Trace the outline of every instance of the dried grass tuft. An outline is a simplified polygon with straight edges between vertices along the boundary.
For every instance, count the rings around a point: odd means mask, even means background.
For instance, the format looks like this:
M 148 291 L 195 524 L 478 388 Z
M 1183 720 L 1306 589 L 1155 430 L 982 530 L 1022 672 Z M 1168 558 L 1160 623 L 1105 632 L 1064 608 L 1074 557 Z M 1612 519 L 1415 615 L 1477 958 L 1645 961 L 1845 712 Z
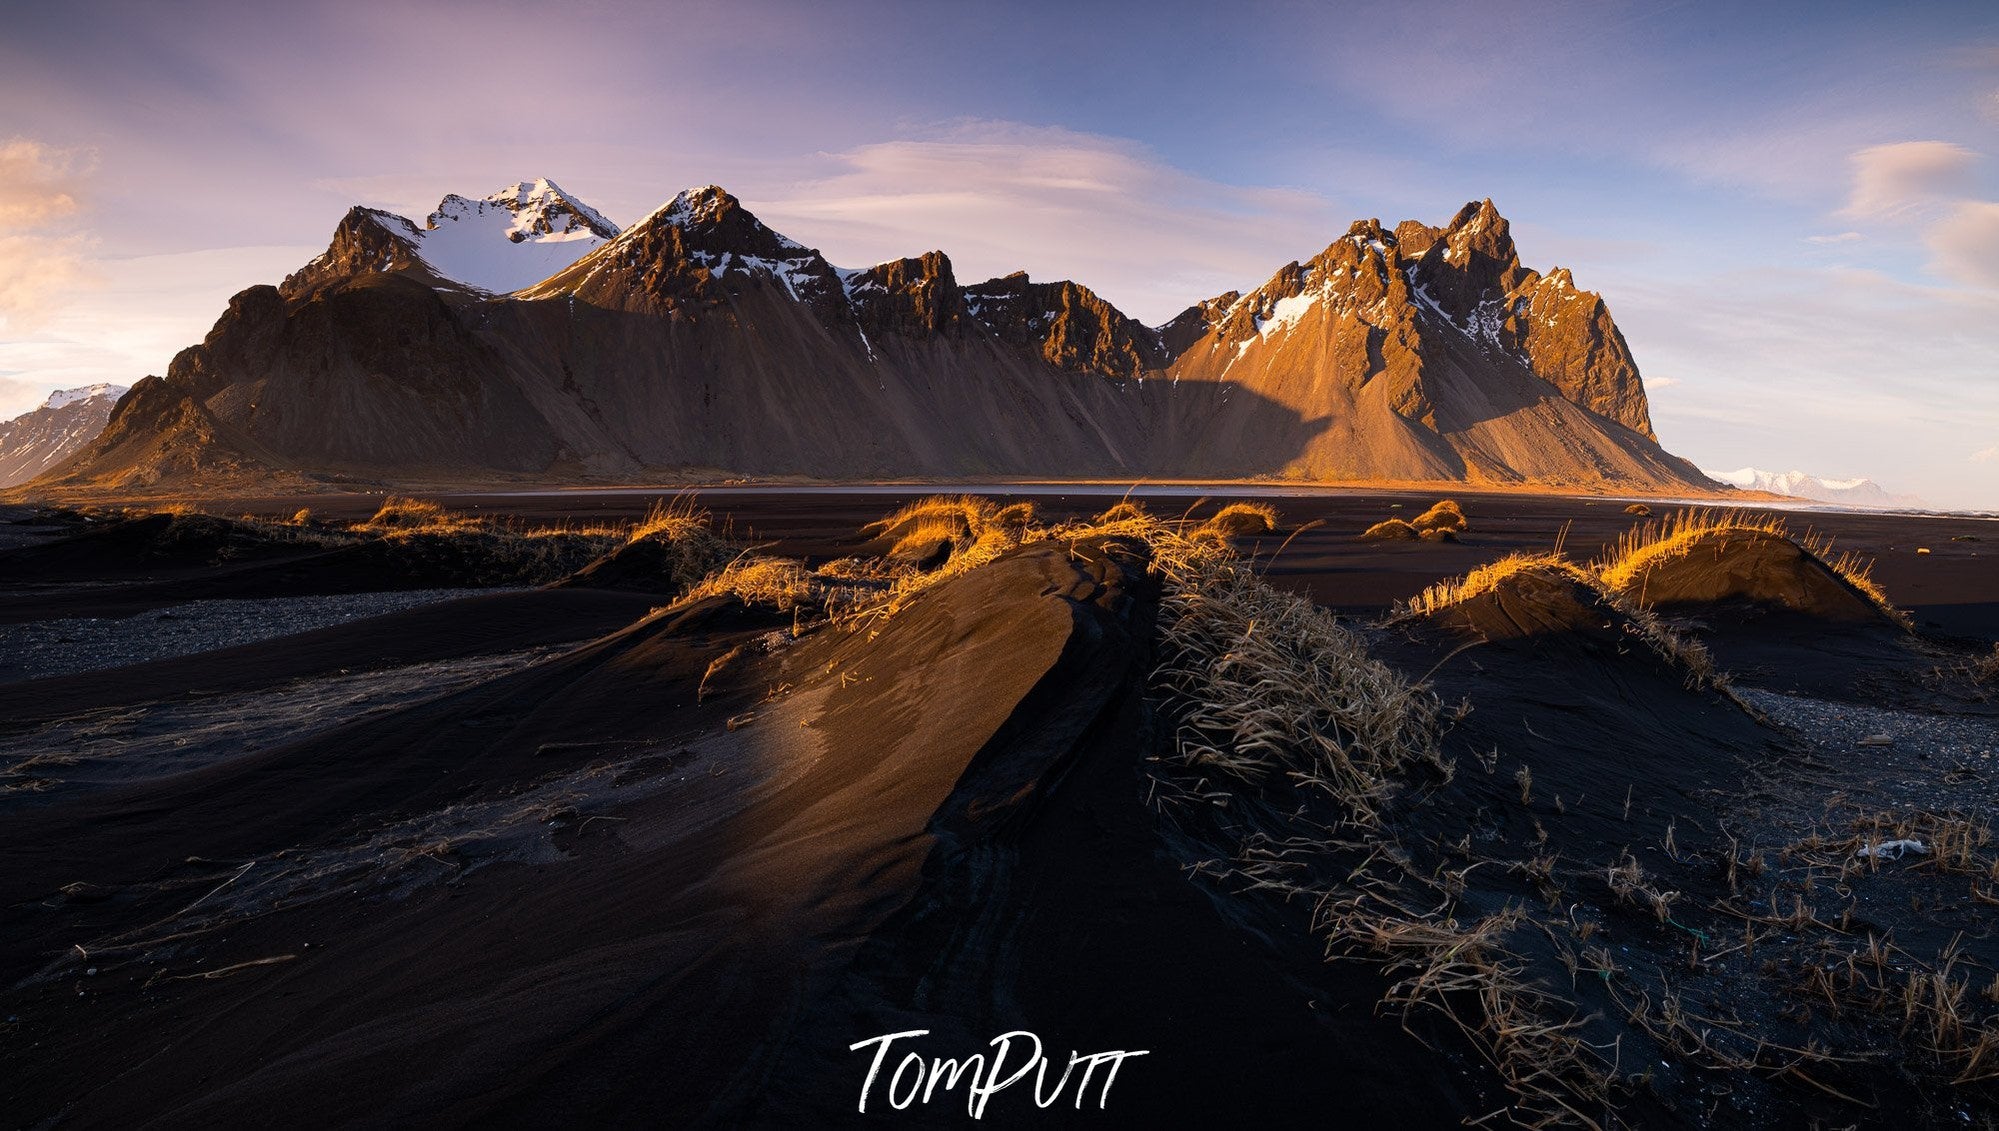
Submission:
M 1469 524 L 1459 504 L 1455 500 L 1445 499 L 1437 502 L 1410 523 L 1420 532 L 1439 530 L 1460 533 L 1467 531 Z
M 1301 595 L 1276 589 L 1214 540 L 1189 538 L 1162 524 L 1148 538 L 1164 587 L 1161 600 L 1162 662 L 1153 675 L 1178 723 L 1174 744 L 1178 764 L 1196 773 L 1222 772 L 1251 784 L 1279 776 L 1333 795 L 1357 823 L 1372 823 L 1398 775 L 1420 763 L 1444 770 L 1434 742 L 1437 702 L 1368 656 L 1363 638 L 1339 625 L 1334 615 Z
M 635 543 L 652 537 L 675 542 L 704 535 L 713 535 L 710 513 L 704 508 L 699 508 L 690 496 L 678 496 L 669 502 L 663 499 L 655 500 L 646 514 L 626 535 L 626 543 Z
M 1999 644 L 1995 644 L 1993 652 L 1973 662 L 1971 669 L 1972 678 L 1980 684 L 1999 683 Z
M 1624 618 L 1626 631 L 1642 640 L 1653 652 L 1683 673 L 1688 687 L 1704 687 L 1727 693 L 1727 677 L 1717 669 L 1710 653 L 1700 642 L 1677 631 L 1647 609 L 1633 603 L 1607 586 L 1594 570 L 1555 553 L 1541 554 L 1513 554 L 1475 570 L 1461 578 L 1437 582 L 1401 605 L 1390 616 L 1390 621 L 1436 617 L 1456 605 L 1496 591 L 1510 580 L 1529 573 L 1549 574 L 1580 585 Z
M 1123 523 L 1150 518 L 1149 514 L 1142 505 L 1128 500 L 1123 500 L 1095 517 L 1094 523 L 1098 526 L 1112 526 Z
M 677 608 L 711 597 L 727 595 L 736 597 L 749 605 L 770 607 L 787 612 L 804 605 L 816 603 L 820 593 L 811 573 L 797 560 L 758 556 L 738 557 L 691 587 L 672 607 Z
M 1391 518 L 1370 527 L 1358 536 L 1361 541 L 1416 541 L 1421 539 L 1421 532 L 1409 522 L 1400 518 Z
M 999 526 L 1024 528 L 1038 522 L 1039 515 L 1036 505 L 1030 500 L 1020 500 L 1001 508 L 993 515 L 992 522 Z
M 1278 526 L 1279 516 L 1275 508 L 1265 503 L 1235 502 L 1225 506 L 1201 526 L 1200 530 L 1225 537 L 1237 537 L 1272 534 Z
M 1854 588 L 1885 615 L 1905 627 L 1912 625 L 1906 613 L 1895 607 L 1882 589 L 1872 580 L 1870 562 L 1852 552 L 1836 552 L 1830 539 L 1808 530 L 1802 535 L 1792 532 L 1780 517 L 1702 508 L 1682 508 L 1665 517 L 1639 525 L 1626 532 L 1595 567 L 1605 586 L 1622 593 L 1636 589 L 1646 572 L 1660 564 L 1692 553 L 1714 538 L 1732 533 L 1769 535 L 1791 542 Z
M 990 501 L 976 496 L 933 496 L 914 501 L 886 518 L 866 527 L 864 531 L 892 540 L 889 557 L 913 561 L 936 557 L 947 561 L 974 545 L 982 535 L 995 527 L 998 511 Z
M 354 527 L 356 531 L 372 533 L 454 533 L 485 528 L 487 524 L 483 521 L 448 510 L 435 501 L 390 495 L 369 520 Z

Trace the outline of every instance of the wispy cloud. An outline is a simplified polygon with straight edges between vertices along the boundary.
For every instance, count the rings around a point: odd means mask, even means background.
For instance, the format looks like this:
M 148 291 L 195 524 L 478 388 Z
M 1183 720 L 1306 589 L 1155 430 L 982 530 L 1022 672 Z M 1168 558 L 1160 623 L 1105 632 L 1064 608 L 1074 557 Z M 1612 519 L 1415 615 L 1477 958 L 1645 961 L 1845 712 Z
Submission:
M 1817 244 L 1840 244 L 1858 241 L 1864 238 L 1861 232 L 1854 231 L 1846 231 L 1834 234 L 1822 234 L 1807 236 L 1806 242 Z
M 1972 462 L 1987 463 L 1999 461 L 1999 446 L 1992 446 L 1972 453 L 1969 458 Z
M 1886 220 L 1906 217 L 1971 194 L 1975 190 L 1971 171 L 1978 154 L 1963 146 L 1945 141 L 1924 140 L 1873 146 L 1854 152 L 1850 158 L 1854 171 L 1852 194 L 1841 214 L 1852 218 Z

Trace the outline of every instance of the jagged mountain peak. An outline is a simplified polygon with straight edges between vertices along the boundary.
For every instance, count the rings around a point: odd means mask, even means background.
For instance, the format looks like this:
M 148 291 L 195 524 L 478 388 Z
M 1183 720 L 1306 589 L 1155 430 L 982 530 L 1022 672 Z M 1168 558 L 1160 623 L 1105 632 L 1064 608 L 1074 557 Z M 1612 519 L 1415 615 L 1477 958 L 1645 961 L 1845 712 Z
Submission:
M 684 189 L 631 227 L 618 242 L 628 254 L 635 245 L 660 246 L 716 257 L 725 254 L 771 260 L 799 261 L 814 260 L 817 266 L 826 266 L 816 251 L 768 227 L 734 196 L 719 186 L 711 184 Z M 681 235 L 666 241 L 662 234 L 670 228 Z
M 1026 271 L 1018 271 L 963 288 L 965 309 L 1000 340 L 1031 350 L 1056 367 L 1120 378 L 1139 377 L 1166 364 L 1168 358 L 1160 333 L 1130 318 L 1085 285 L 1069 280 L 1034 283 Z
M 729 192 L 713 184 L 684 189 L 612 240 L 521 294 L 529 299 L 574 298 L 609 309 L 641 310 L 690 316 L 726 304 L 732 294 L 772 285 L 778 294 L 805 303 L 835 318 L 845 307 L 842 276 L 819 253 L 766 226 Z
M 547 177 L 522 181 L 477 200 L 454 194 L 446 195 L 426 223 L 432 231 L 454 222 L 477 219 L 491 212 L 503 212 L 514 219 L 504 232 L 511 243 L 543 238 L 594 238 L 606 240 L 616 238 L 620 229 L 600 213 L 568 193 Z
M 1426 288 L 1440 307 L 1457 318 L 1470 317 L 1482 303 L 1503 299 L 1522 285 L 1531 273 L 1522 269 L 1509 224 L 1489 199 L 1467 203 L 1443 228 L 1421 257 L 1416 276 L 1417 285 Z
M 632 227 L 632 231 L 660 226 L 670 226 L 693 232 L 735 233 L 748 236 L 755 242 L 763 242 L 761 238 L 766 232 L 782 246 L 804 250 L 803 246 L 767 227 L 733 195 L 718 185 L 708 184 L 682 190 Z

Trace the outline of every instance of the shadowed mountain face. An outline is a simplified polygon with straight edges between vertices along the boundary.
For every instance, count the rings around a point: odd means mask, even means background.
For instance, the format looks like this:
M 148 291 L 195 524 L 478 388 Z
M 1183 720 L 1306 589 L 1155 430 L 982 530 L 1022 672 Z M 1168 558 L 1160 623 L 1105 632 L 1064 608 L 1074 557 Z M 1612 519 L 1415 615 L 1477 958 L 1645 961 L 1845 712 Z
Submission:
M 1185 477 L 1432 481 L 1667 490 L 1711 487 L 1695 468 L 1657 446 L 1637 369 L 1603 302 L 1558 269 L 1545 277 L 1520 265 L 1504 219 L 1487 202 L 1469 205 L 1443 227 L 1363 221 L 1309 262 L 1288 264 L 1257 290 L 1208 299 L 1156 329 L 1140 324 L 1076 282 L 1034 283 L 1022 273 L 965 286 L 942 251 L 851 272 L 765 226 L 720 188 L 690 189 L 623 232 L 544 181 L 475 201 L 450 196 L 425 226 L 360 208 L 341 221 L 331 248 L 279 287 L 241 292 L 204 342 L 179 354 L 165 377 L 147 378 L 93 447 L 39 481 L 37 488 L 268 486 L 274 482 L 463 482 L 499 478 L 557 483 L 742 474 L 817 477 Z M 557 259 L 566 265 L 517 290 L 498 282 Z

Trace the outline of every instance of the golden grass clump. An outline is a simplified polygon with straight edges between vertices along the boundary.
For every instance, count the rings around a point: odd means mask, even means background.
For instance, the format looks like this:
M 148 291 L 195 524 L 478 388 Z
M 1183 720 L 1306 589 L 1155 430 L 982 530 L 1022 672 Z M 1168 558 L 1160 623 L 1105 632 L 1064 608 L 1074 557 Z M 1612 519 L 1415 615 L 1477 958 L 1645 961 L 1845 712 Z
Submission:
M 972 546 L 981 536 L 995 527 L 998 511 L 989 500 L 974 496 L 933 496 L 914 501 L 887 517 L 863 529 L 893 541 L 888 557 L 906 560 L 937 558 L 947 560 Z
M 1445 499 L 1434 504 L 1421 515 L 1412 521 L 1411 525 L 1420 532 L 1439 530 L 1461 533 L 1469 529 L 1469 524 L 1459 504 L 1455 500 Z
M 1678 632 L 1650 612 L 1607 586 L 1595 570 L 1554 553 L 1513 554 L 1481 567 L 1460 578 L 1437 582 L 1395 608 L 1390 621 L 1437 616 L 1453 607 L 1498 590 L 1510 580 L 1531 573 L 1549 574 L 1579 584 L 1624 618 L 1625 630 L 1645 643 L 1653 652 L 1684 673 L 1688 687 L 1708 687 L 1728 694 L 1726 675 L 1717 670 L 1711 655 L 1702 643 Z
M 840 619 L 881 604 L 892 587 L 893 579 L 908 571 L 906 567 L 881 567 L 857 558 L 838 559 L 812 571 L 802 561 L 744 553 L 689 587 L 668 609 L 676 610 L 703 599 L 722 595 L 734 596 L 748 605 L 798 614 L 810 613 Z
M 730 562 L 741 552 L 741 547 L 714 531 L 709 513 L 685 500 L 676 500 L 671 504 L 655 502 L 644 518 L 623 536 L 623 546 L 655 548 L 660 555 L 656 566 L 673 589 L 684 590 L 690 589 Z
M 1869 563 L 1854 552 L 1835 552 L 1829 540 L 1811 531 L 1795 535 L 1780 517 L 1702 508 L 1683 508 L 1666 517 L 1641 524 L 1624 533 L 1595 568 L 1604 585 L 1622 594 L 1633 590 L 1652 567 L 1692 553 L 1712 537 L 1733 534 L 1765 535 L 1790 541 L 1855 589 L 1886 616 L 1907 628 L 1911 623 L 1907 615 L 1894 605 L 1871 577 Z
M 353 527 L 358 531 L 374 533 L 459 533 L 482 528 L 485 522 L 448 510 L 435 501 L 390 495 L 370 519 Z
M 756 556 L 746 556 L 737 558 L 691 587 L 672 607 L 678 608 L 710 597 L 728 595 L 737 597 L 746 604 L 767 606 L 786 611 L 816 603 L 820 595 L 820 587 L 802 563 L 795 560 Z
M 1460 603 L 1497 590 L 1507 579 L 1529 571 L 1550 571 L 1571 578 L 1610 599 L 1601 584 L 1590 571 L 1557 554 L 1523 554 L 1515 553 L 1480 567 L 1462 577 L 1437 582 L 1402 604 L 1393 615 L 1397 619 L 1413 616 L 1432 616 Z
M 690 497 L 680 496 L 669 502 L 663 499 L 655 500 L 643 518 L 626 534 L 626 543 L 634 543 L 651 538 L 661 538 L 674 542 L 705 534 L 713 537 L 711 517 L 707 510 L 696 506 Z
M 1400 518 L 1391 518 L 1370 527 L 1358 536 L 1361 541 L 1419 541 L 1423 535 L 1414 525 Z
M 1272 534 L 1279 524 L 1279 515 L 1275 508 L 1266 503 L 1234 502 L 1225 506 L 1203 524 L 1199 530 L 1225 537 L 1237 537 Z
M 1023 528 L 1035 524 L 1039 517 L 1036 505 L 1031 500 L 1020 500 L 1002 507 L 993 515 L 992 522 L 996 525 L 1008 527 Z
M 877 560 L 850 556 L 825 562 L 812 572 L 818 577 L 844 581 L 867 580 L 879 580 L 885 577 L 899 575 L 902 571 L 890 565 L 885 565 Z
M 1111 526 L 1136 520 L 1147 520 L 1151 517 L 1142 505 L 1126 499 L 1121 501 L 1095 517 L 1094 524 L 1098 526 Z

